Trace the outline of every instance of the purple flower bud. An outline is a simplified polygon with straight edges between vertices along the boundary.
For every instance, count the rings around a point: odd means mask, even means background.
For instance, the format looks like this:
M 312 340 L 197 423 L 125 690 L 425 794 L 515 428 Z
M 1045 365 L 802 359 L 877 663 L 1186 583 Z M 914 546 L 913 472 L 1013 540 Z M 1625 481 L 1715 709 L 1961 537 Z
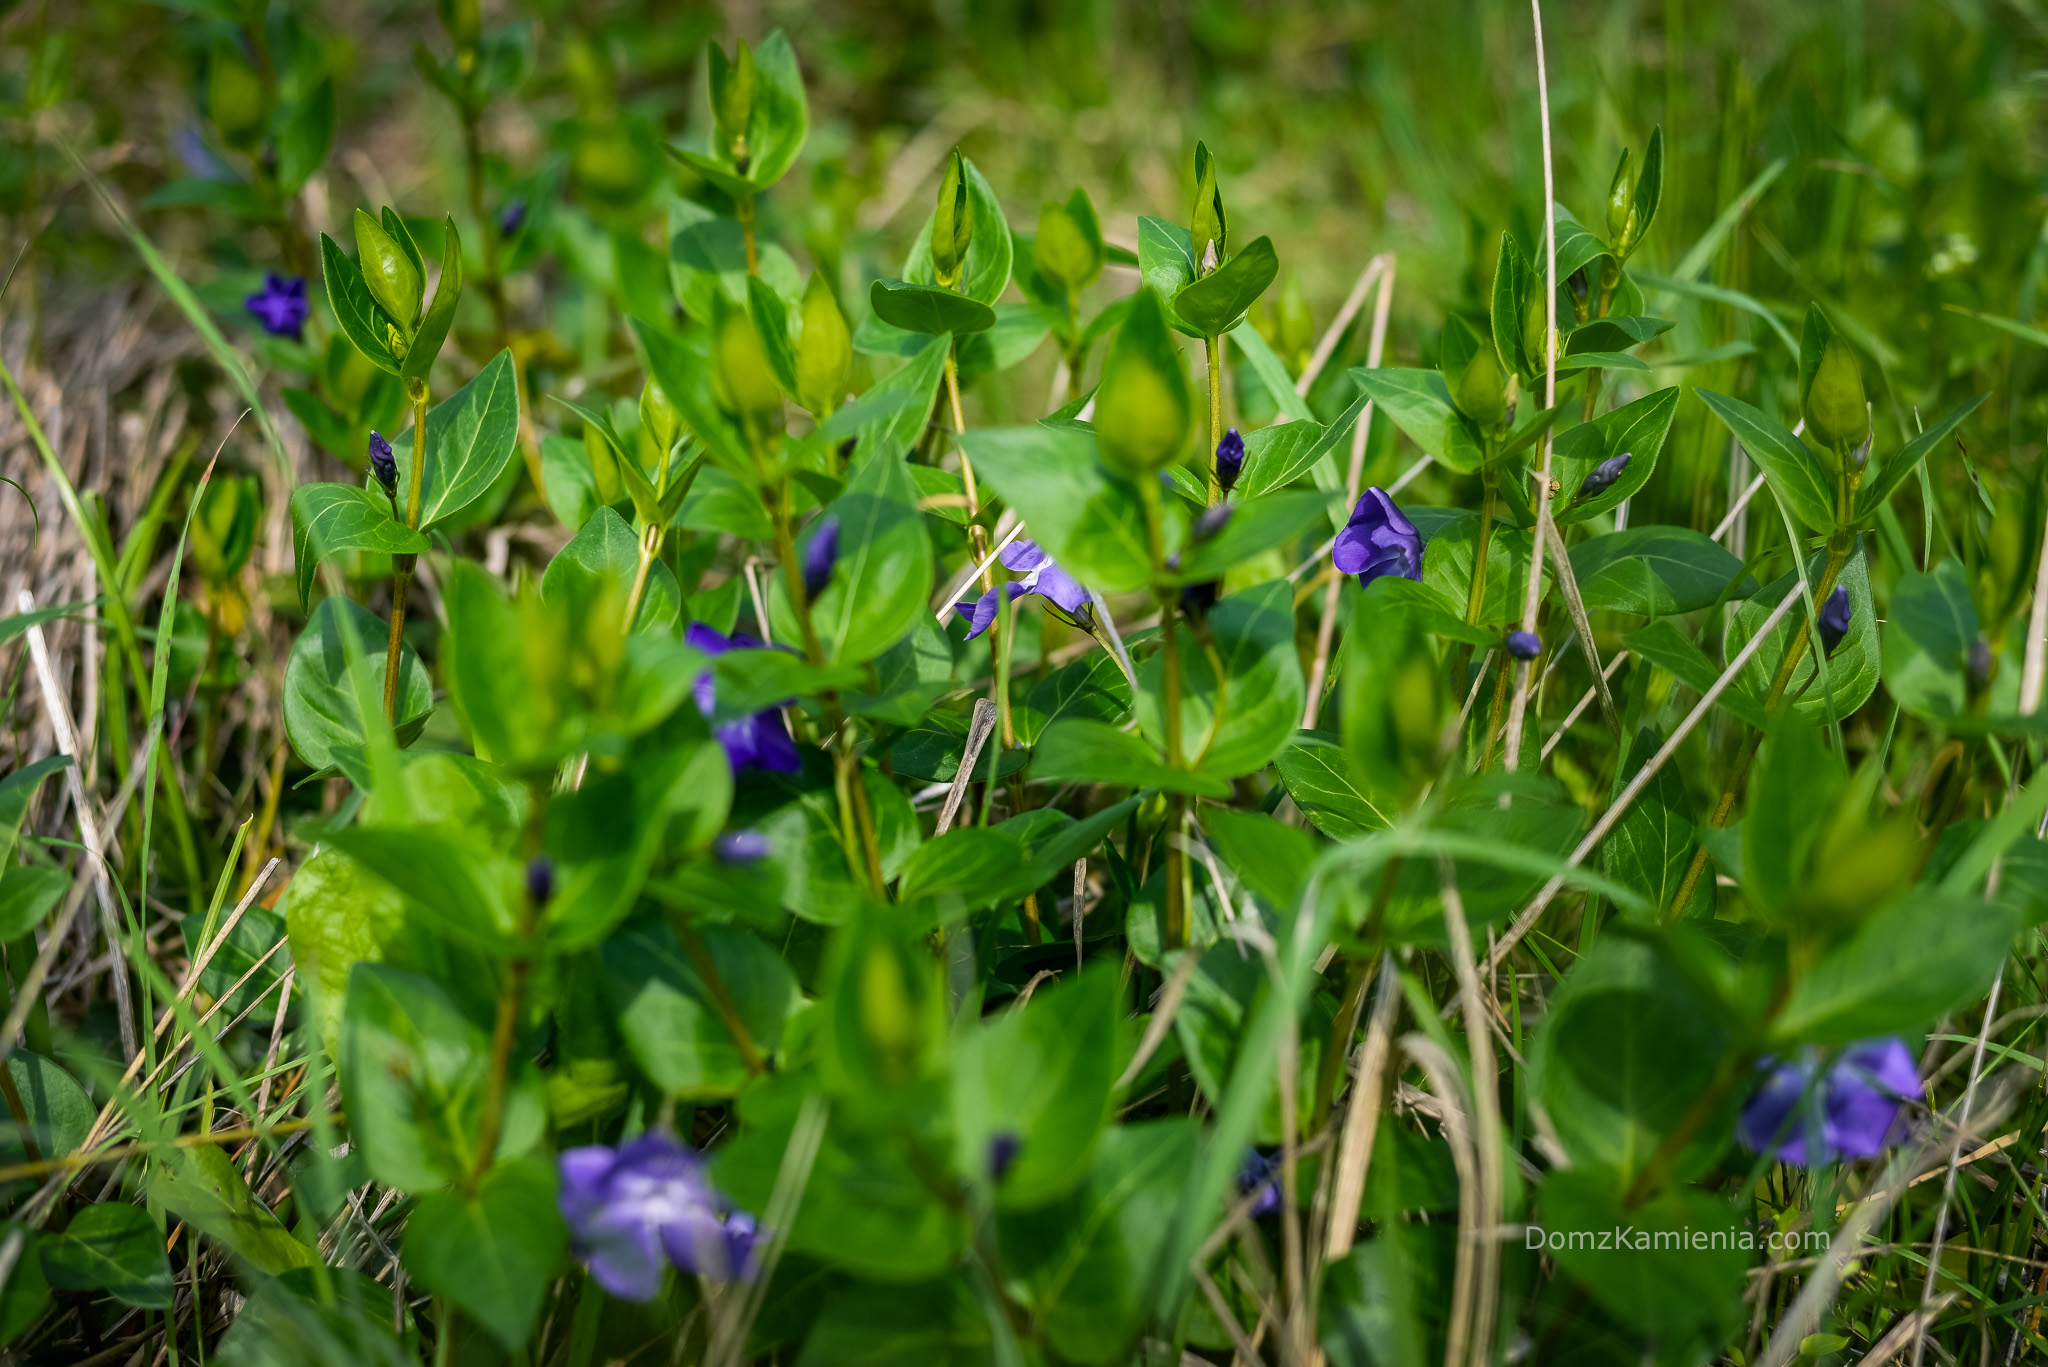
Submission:
M 819 522 L 802 555 L 802 578 L 807 599 L 814 600 L 829 583 L 838 553 L 839 521 L 835 514 L 826 514 Z
M 522 197 L 514 197 L 505 204 L 499 213 L 498 226 L 501 238 L 509 238 L 517 234 L 525 222 L 528 209 L 527 201 Z
M 1419 581 L 1422 577 L 1423 543 L 1420 534 L 1384 490 L 1372 486 L 1364 492 L 1345 527 L 1337 534 L 1332 553 L 1335 566 L 1342 573 L 1357 574 L 1362 588 L 1377 579 L 1390 575 Z
M 375 477 L 388 491 L 395 492 L 397 469 L 392 446 L 380 433 L 372 429 L 368 444 L 368 456 L 371 469 Z
M 1233 512 L 1232 505 L 1220 502 L 1203 510 L 1196 518 L 1192 528 L 1192 535 L 1195 541 L 1205 541 L 1220 533 L 1230 520 Z
M 1579 498 L 1590 499 L 1604 492 L 1623 476 L 1632 460 L 1632 453 L 1625 452 L 1601 462 L 1585 479 L 1579 490 Z
M 1921 1087 L 1913 1057 L 1900 1038 L 1890 1037 L 1849 1046 L 1825 1067 L 1810 1054 L 1794 1062 L 1768 1057 L 1758 1064 L 1764 1080 L 1744 1108 L 1737 1129 L 1743 1145 L 1784 1162 L 1800 1164 L 1876 1156 L 1901 1138 L 1899 1116 L 1903 1102 L 1919 1097 Z
M 528 862 L 525 875 L 527 893 L 529 898 L 537 908 L 544 908 L 551 899 L 554 889 L 554 863 L 548 855 L 542 854 L 536 856 Z
M 1846 587 L 1838 585 L 1822 606 L 1818 614 L 1820 644 L 1824 654 L 1831 655 L 1843 640 L 1852 622 L 1852 609 Z
M 1243 440 L 1237 428 L 1230 428 L 1217 445 L 1215 456 L 1215 473 L 1218 484 L 1226 493 L 1232 489 L 1240 476 L 1246 452 Z
M 1507 633 L 1504 643 L 1505 648 L 1510 655 L 1519 660 L 1533 660 L 1541 654 L 1543 647 L 1540 637 L 1534 633 L 1520 630 L 1514 630 Z
M 1214 607 L 1220 596 L 1221 584 L 1220 580 L 1209 580 L 1203 582 L 1187 585 L 1182 588 L 1179 602 L 1182 612 L 1190 618 L 1203 618 Z
M 300 340 L 310 309 L 305 278 L 297 276 L 286 277 L 267 272 L 262 290 L 245 298 L 245 307 L 269 335 Z
M 700 1157 L 668 1136 L 651 1130 L 615 1149 L 601 1145 L 569 1149 L 560 1155 L 558 1205 L 571 1233 L 574 1249 L 599 1285 L 619 1299 L 647 1302 L 660 1293 L 666 1264 L 721 1281 L 743 1276 L 758 1230 L 751 1216 L 734 1211 L 719 1219 L 726 1207 L 708 1182 Z
M 1988 680 L 1992 665 L 1992 655 L 1988 643 L 1981 636 L 1971 644 L 1968 654 L 1967 667 L 1971 680 L 1980 687 Z
M 1270 1214 L 1279 1208 L 1281 1197 L 1278 1181 L 1277 1166 L 1273 1159 L 1252 1148 L 1247 1149 L 1237 1177 L 1238 1188 L 1241 1194 L 1257 1193 L 1249 1213 L 1254 1219 Z
M 1021 1147 L 1021 1138 L 1013 1131 L 1003 1131 L 991 1136 L 988 1145 L 988 1162 L 991 1181 L 1001 1183 L 1012 1165 Z
M 771 843 L 766 833 L 753 829 L 743 829 L 722 834 L 713 842 L 713 853 L 720 863 L 736 866 L 752 864 L 766 857 L 771 851 Z

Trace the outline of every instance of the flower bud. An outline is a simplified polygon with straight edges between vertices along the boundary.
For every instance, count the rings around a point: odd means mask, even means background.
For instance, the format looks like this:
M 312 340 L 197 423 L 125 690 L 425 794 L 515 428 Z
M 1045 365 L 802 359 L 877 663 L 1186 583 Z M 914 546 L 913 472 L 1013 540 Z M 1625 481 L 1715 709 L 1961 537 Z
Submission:
M 783 396 L 763 346 L 747 311 L 723 306 L 715 323 L 714 360 L 714 391 L 719 406 L 751 428 L 771 426 L 781 417 Z
M 1183 615 L 1194 620 L 1203 619 L 1219 600 L 1222 586 L 1221 581 L 1213 579 L 1183 586 L 1179 601 Z
M 771 851 L 771 842 L 766 834 L 756 829 L 743 829 L 722 834 L 713 841 L 713 853 L 718 862 L 731 866 L 752 864 L 766 857 Z
M 1022 1143 L 1020 1137 L 1013 1131 L 1004 1130 L 992 1135 L 988 1144 L 988 1164 L 990 1177 L 993 1182 L 1001 1183 L 1016 1158 Z
M 413 262 L 400 245 L 377 221 L 361 209 L 356 209 L 353 219 L 361 269 L 368 289 L 377 303 L 408 336 L 420 318 L 424 284 Z
M 1832 655 L 1846 635 L 1852 623 L 1852 608 L 1846 587 L 1838 585 L 1822 606 L 1818 614 L 1819 640 L 1824 655 Z
M 1588 314 L 1590 303 L 1590 283 L 1582 266 L 1567 277 L 1566 286 L 1573 302 L 1575 314 L 1579 320 L 1584 321 Z
M 1093 210 L 1084 192 L 1077 189 L 1065 205 L 1048 201 L 1043 207 L 1033 248 L 1033 265 L 1041 277 L 1073 294 L 1100 277 L 1106 260 Z
M 208 78 L 208 113 L 224 142 L 241 151 L 253 147 L 262 134 L 268 115 L 267 100 L 258 74 L 239 48 L 231 42 L 216 43 L 209 65 Z
M 536 856 L 528 862 L 525 873 L 525 882 L 528 897 L 536 908 L 544 908 L 551 899 L 554 890 L 555 874 L 553 860 L 543 853 Z
M 1967 657 L 1967 669 L 1972 684 L 1981 688 L 1989 679 L 1993 662 L 1989 643 L 1980 635 L 1970 646 Z
M 973 209 L 965 173 L 964 159 L 956 146 L 949 159 L 939 191 L 931 232 L 930 246 L 936 283 L 948 289 L 956 287 L 970 246 L 974 228 Z
M 650 438 L 664 462 L 682 434 L 682 422 L 679 414 L 663 388 L 650 377 L 645 383 L 638 404 L 638 409 L 642 430 Z
M 1549 362 L 1544 341 L 1549 320 L 1544 291 L 1540 286 L 1531 289 L 1523 311 L 1522 324 L 1522 345 L 1527 364 L 1534 371 L 1543 372 Z
M 837 515 L 827 513 L 821 519 L 802 555 L 802 577 L 806 598 L 813 601 L 829 582 L 837 559 L 840 524 Z
M 1541 640 L 1535 633 L 1521 630 L 1514 630 L 1507 633 L 1503 643 L 1507 653 L 1519 660 L 1533 660 L 1541 654 L 1543 647 Z
M 1241 473 L 1246 452 L 1242 437 L 1236 427 L 1227 430 L 1215 451 L 1215 472 L 1218 485 L 1226 492 L 1232 490 Z
M 1194 521 L 1191 531 L 1193 539 L 1197 542 L 1206 541 L 1220 532 L 1229 523 L 1233 510 L 1231 504 L 1219 502 L 1203 510 Z
M 1593 498 L 1609 488 L 1623 476 L 1632 460 L 1632 453 L 1625 452 L 1601 462 L 1584 480 L 1579 491 L 1579 498 Z
M 1801 400 L 1808 431 L 1837 461 L 1842 450 L 1860 444 L 1869 429 L 1867 403 L 1860 363 L 1844 339 L 1829 332 L 1824 349 Z
M 852 352 L 846 320 L 822 275 L 814 272 L 807 286 L 801 308 L 801 331 L 796 340 L 794 360 L 797 400 L 811 413 L 821 415 L 831 412 L 844 397 Z
M 1635 178 L 1631 170 L 1629 150 L 1624 149 L 1617 165 L 1609 190 L 1606 214 L 1610 245 L 1625 255 L 1632 245 L 1637 229 L 1635 202 Z
M 1484 429 L 1496 430 L 1505 426 L 1511 417 L 1504 376 L 1494 351 L 1490 346 L 1481 346 L 1473 355 L 1460 379 L 1453 399 L 1459 410 Z
M 753 108 L 756 80 L 756 67 L 747 43 L 742 39 L 737 46 L 735 58 L 729 63 L 715 43 L 711 45 L 709 56 L 710 94 L 713 116 L 721 148 L 743 174 L 751 158 L 747 134 Z
M 368 456 L 370 467 L 376 479 L 389 492 L 395 493 L 397 470 L 393 449 L 388 441 L 377 431 L 373 429 L 370 434 L 368 445 Z
M 510 238 L 516 235 L 524 224 L 528 211 L 527 201 L 522 197 L 514 197 L 503 206 L 498 217 L 498 227 L 501 238 Z
M 1164 310 L 1155 289 L 1142 286 L 1107 355 L 1097 395 L 1095 424 L 1098 447 L 1106 464 L 1134 479 L 1164 466 L 1185 454 L 1194 426 L 1194 405 L 1191 384 L 1166 325 Z
M 1195 151 L 1194 164 L 1197 186 L 1190 222 L 1191 250 L 1198 264 L 1197 274 L 1206 274 L 1227 256 L 1227 217 L 1217 178 L 1217 164 L 1204 143 L 1198 142 Z

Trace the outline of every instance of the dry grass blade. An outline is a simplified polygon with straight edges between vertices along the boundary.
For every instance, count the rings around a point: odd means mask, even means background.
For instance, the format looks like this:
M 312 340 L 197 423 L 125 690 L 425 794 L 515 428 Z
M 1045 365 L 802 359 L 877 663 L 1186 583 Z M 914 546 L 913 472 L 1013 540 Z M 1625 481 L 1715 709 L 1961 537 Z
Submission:
M 1440 888 L 1452 965 L 1456 973 L 1464 1006 L 1471 1085 L 1471 1113 L 1477 1181 L 1479 1233 L 1473 1261 L 1472 1361 L 1475 1367 L 1484 1367 L 1491 1359 L 1499 1291 L 1499 1233 L 1503 1210 L 1503 1155 L 1496 1066 L 1493 1057 L 1490 1006 L 1473 964 L 1474 954 L 1469 927 L 1455 878 L 1455 863 L 1447 857 L 1439 857 Z
M 1164 1040 L 1199 961 L 1199 954 L 1190 951 L 1183 953 L 1162 988 L 1146 1030 L 1136 1051 L 1117 1083 L 1117 1089 L 1127 1088 L 1132 1084 Z
M 736 1367 L 743 1359 L 747 1336 L 759 1314 L 796 1217 L 829 1121 L 829 1107 L 822 1097 L 815 1093 L 807 1095 L 799 1112 L 762 1221 L 767 1237 L 754 1243 L 739 1281 L 729 1286 L 719 1306 L 705 1361 L 712 1367 Z
M 1961 1156 L 1971 1119 L 1983 1070 L 1983 1061 L 2003 984 L 2004 966 L 2002 962 L 1988 994 L 1981 1028 L 1975 1042 L 1970 1072 L 1948 1158 L 1921 1294 L 1921 1325 L 1913 1334 L 1912 1367 L 1920 1367 L 1926 1342 L 1925 1325 L 1931 1318 L 1936 1285 Z M 1994 869 L 1994 891 L 1997 879 Z
M 1334 1260 L 1347 1254 L 1354 1244 L 1371 1157 L 1381 1111 L 1386 1066 L 1391 1049 L 1393 1025 L 1401 1005 L 1397 969 L 1383 958 L 1371 1013 L 1349 1099 L 1338 1156 L 1326 1245 L 1327 1258 Z
M 964 750 L 934 830 L 934 838 L 948 832 L 957 816 L 981 753 L 996 723 L 997 707 L 990 698 L 978 698 L 974 704 Z
M 1452 1290 L 1446 1313 L 1445 1367 L 1464 1367 L 1474 1345 L 1475 1309 L 1475 1256 L 1478 1250 L 1482 1193 L 1469 1117 L 1471 1112 L 1461 1073 L 1455 1061 L 1440 1045 L 1422 1034 L 1411 1032 L 1401 1038 L 1402 1051 L 1425 1072 L 1438 1107 L 1440 1126 L 1452 1153 L 1459 1185 L 1458 1237 Z

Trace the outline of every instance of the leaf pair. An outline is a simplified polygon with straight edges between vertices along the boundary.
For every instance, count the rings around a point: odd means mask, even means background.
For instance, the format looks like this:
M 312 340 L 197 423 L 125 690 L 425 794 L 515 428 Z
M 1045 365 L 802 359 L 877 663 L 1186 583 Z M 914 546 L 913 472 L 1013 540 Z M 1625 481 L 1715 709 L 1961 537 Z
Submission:
M 378 368 L 423 385 L 448 335 L 463 286 L 461 243 L 452 215 L 443 217 L 442 274 L 432 300 L 421 313 L 419 299 L 426 273 L 424 260 L 405 222 L 391 207 L 384 208 L 381 225 L 361 210 L 356 211 L 356 234 L 363 261 L 350 258 L 330 236 L 322 233 L 321 246 L 327 294 L 339 326 L 355 347 Z M 375 288 L 365 269 L 376 273 Z

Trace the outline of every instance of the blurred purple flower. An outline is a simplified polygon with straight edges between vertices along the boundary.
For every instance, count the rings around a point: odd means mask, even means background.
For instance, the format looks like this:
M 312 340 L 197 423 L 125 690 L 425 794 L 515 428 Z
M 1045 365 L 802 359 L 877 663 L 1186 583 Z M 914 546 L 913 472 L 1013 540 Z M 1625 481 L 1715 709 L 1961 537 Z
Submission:
M 1795 1062 L 1766 1057 L 1759 1065 L 1765 1080 L 1744 1107 L 1737 1132 L 1746 1147 L 1794 1164 L 1876 1156 L 1898 1141 L 1901 1102 L 1920 1096 L 1920 1083 L 1912 1054 L 1900 1038 L 1889 1037 L 1851 1045 L 1824 1068 L 1811 1055 Z
M 836 515 L 827 513 L 821 520 L 801 556 L 802 579 L 807 600 L 814 600 L 829 582 L 838 556 L 839 519 Z
M 665 1134 L 650 1130 L 616 1149 L 602 1145 L 574 1148 L 560 1154 L 558 1206 L 572 1234 L 575 1252 L 602 1288 L 619 1299 L 646 1302 L 659 1294 L 666 1263 L 719 1280 L 732 1280 L 743 1271 L 757 1233 L 753 1218 L 737 1211 L 721 1221 L 724 1205 L 706 1179 L 700 1157 Z
M 1384 490 L 1375 486 L 1364 491 L 1345 527 L 1336 536 L 1332 558 L 1339 572 L 1358 575 L 1361 588 L 1377 579 L 1391 575 L 1419 581 L 1422 577 L 1423 543 L 1420 534 Z
M 199 128 L 191 124 L 185 124 L 173 136 L 173 151 L 193 177 L 223 184 L 239 183 L 236 175 L 208 144 Z
M 1196 518 L 1191 528 L 1192 539 L 1197 542 L 1205 541 L 1220 533 L 1229 522 L 1233 511 L 1232 505 L 1225 503 L 1217 503 L 1203 510 Z
M 397 470 L 393 449 L 387 439 L 374 429 L 370 433 L 368 445 L 368 456 L 371 469 L 377 480 L 389 491 L 395 492 Z
M 528 896 L 536 907 L 545 907 L 552 897 L 555 884 L 555 870 L 553 861 L 547 854 L 539 854 L 529 861 L 524 874 Z
M 1820 643 L 1824 654 L 1831 655 L 1845 636 L 1852 622 L 1852 609 L 1846 587 L 1838 585 L 1822 606 L 1818 615 Z
M 305 278 L 296 276 L 282 276 L 274 273 L 266 273 L 263 289 L 245 298 L 245 307 L 270 335 L 300 340 L 310 309 Z
M 713 843 L 713 852 L 718 862 L 729 865 L 742 865 L 754 863 L 766 857 L 771 851 L 771 843 L 766 833 L 753 829 L 744 829 L 720 834 Z
M 1218 484 L 1226 493 L 1232 489 L 1240 476 L 1246 453 L 1244 442 L 1238 430 L 1231 427 L 1217 445 L 1215 456 L 1215 473 Z
M 713 734 L 723 746 L 735 776 L 751 766 L 775 772 L 793 774 L 801 772 L 801 758 L 777 708 L 767 708 L 747 716 L 722 722 L 713 721 Z M 691 647 L 714 657 L 739 648 L 762 648 L 763 642 L 738 632 L 730 638 L 701 622 L 692 622 L 685 631 L 685 642 Z M 716 681 L 711 669 L 702 671 L 693 682 L 693 695 L 701 715 L 711 721 L 716 711 Z
M 999 595 L 1006 593 L 1011 600 L 1028 594 L 1044 597 L 1059 615 L 1084 630 L 1092 629 L 1087 590 L 1034 541 L 1027 538 L 1018 541 L 1000 551 L 1000 560 L 1007 569 L 1024 575 L 1023 580 L 997 584 L 975 600 L 957 602 L 956 609 L 970 621 L 969 641 L 981 634 L 994 620 L 1001 601 Z
M 1022 1140 L 1015 1132 L 1005 1130 L 992 1135 L 988 1143 L 988 1160 L 991 1179 L 997 1183 L 1002 1182 L 1016 1158 L 1021 1147 Z
M 514 197 L 505 204 L 499 213 L 498 226 L 501 237 L 509 238 L 518 233 L 526 219 L 528 208 L 527 201 L 522 197 Z
M 1278 1210 L 1281 1200 L 1278 1179 L 1278 1166 L 1272 1158 L 1259 1152 L 1256 1148 L 1247 1148 L 1237 1178 L 1237 1183 L 1240 1194 L 1257 1193 L 1249 1212 L 1251 1218 L 1259 1218 Z
M 1508 653 L 1515 658 L 1521 660 L 1532 660 L 1541 654 L 1543 648 L 1541 640 L 1535 633 L 1521 630 L 1512 630 L 1506 634 L 1504 645 Z

